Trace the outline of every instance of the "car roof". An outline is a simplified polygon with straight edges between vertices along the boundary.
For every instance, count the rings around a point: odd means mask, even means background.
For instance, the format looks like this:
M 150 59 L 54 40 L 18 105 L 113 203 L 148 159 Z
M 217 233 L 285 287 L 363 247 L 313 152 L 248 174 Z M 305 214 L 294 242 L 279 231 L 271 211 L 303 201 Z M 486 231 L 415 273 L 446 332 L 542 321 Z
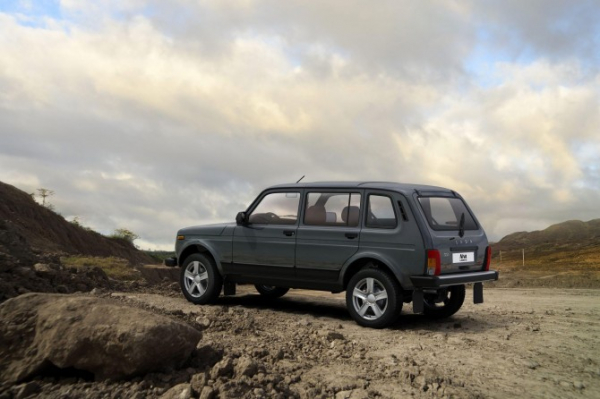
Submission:
M 426 185 L 379 181 L 326 181 L 324 182 L 306 182 L 275 185 L 267 188 L 267 190 L 272 189 L 292 188 L 301 189 L 339 189 L 378 189 L 398 192 L 406 195 L 410 195 L 416 192 L 422 194 L 445 193 L 445 194 L 456 195 L 454 191 L 442 187 Z

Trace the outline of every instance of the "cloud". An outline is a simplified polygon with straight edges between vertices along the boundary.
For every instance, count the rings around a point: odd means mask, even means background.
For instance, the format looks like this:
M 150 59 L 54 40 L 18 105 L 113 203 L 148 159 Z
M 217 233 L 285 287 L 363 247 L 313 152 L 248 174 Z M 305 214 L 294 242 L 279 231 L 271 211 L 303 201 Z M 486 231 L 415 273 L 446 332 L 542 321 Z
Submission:
M 586 3 L 563 15 L 565 3 L 559 2 L 536 13 L 525 6 L 518 18 L 512 2 L 483 9 L 478 3 L 418 2 L 345 3 L 256 1 L 238 2 L 145 1 L 107 2 L 60 2 L 60 12 L 27 14 L 25 9 L 0 14 L 0 179 L 29 191 L 42 186 L 53 189 L 56 209 L 68 218 L 78 216 L 91 227 L 105 233 L 124 226 L 142 236 L 144 247 L 171 247 L 175 230 L 186 225 L 231 220 L 267 185 L 295 181 L 304 174 L 307 180 L 388 180 L 441 185 L 455 189 L 466 197 L 493 240 L 524 226 L 540 227 L 567 219 L 589 219 L 599 217 L 593 204 L 600 198 L 598 183 L 600 143 L 600 74 L 590 66 L 595 54 L 582 51 L 597 40 L 596 28 L 588 23 L 588 15 L 598 11 Z M 550 45 L 556 34 L 579 46 Z M 485 59 L 497 49 L 501 57 Z M 529 48 L 526 58 L 518 55 Z

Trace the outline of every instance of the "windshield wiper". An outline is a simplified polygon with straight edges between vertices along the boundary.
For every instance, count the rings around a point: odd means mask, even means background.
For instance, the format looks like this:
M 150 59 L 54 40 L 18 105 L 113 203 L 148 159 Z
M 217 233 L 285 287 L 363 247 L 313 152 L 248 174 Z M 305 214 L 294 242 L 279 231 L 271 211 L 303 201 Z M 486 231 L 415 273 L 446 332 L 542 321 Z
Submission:
M 465 230 L 464 226 L 465 224 L 465 216 L 464 211 L 461 216 L 460 222 L 459 225 L 459 236 L 462 238 L 464 236 Z

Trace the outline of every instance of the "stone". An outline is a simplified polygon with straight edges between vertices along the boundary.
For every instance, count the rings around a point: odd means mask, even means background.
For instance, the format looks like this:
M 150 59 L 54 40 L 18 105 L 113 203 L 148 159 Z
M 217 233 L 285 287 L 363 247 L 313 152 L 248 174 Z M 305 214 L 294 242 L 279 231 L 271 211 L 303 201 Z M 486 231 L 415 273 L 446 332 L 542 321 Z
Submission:
M 352 390 L 346 390 L 344 391 L 340 391 L 335 394 L 335 399 L 349 399 L 352 393 Z
M 344 341 L 345 339 L 344 335 L 338 332 L 334 331 L 330 331 L 327 335 L 327 340 L 329 341 L 340 340 Z
M 525 362 L 526 367 L 527 367 L 533 370 L 537 369 L 540 365 L 538 362 L 530 360 Z
M 199 328 L 204 329 L 205 329 L 209 328 L 212 322 L 209 318 L 205 317 L 197 317 L 195 321 Z
M 36 272 L 51 272 L 54 270 L 47 264 L 42 263 L 38 263 L 33 266 L 33 267 Z
M 213 388 L 209 387 L 210 386 L 205 386 L 202 391 L 199 397 L 199 399 L 213 399 L 215 395 L 214 392 Z
M 160 399 L 190 399 L 192 395 L 192 392 L 190 384 L 183 383 L 174 386 L 165 392 L 160 396 Z
M 233 370 L 233 360 L 229 357 L 227 357 L 214 365 L 211 371 L 211 378 L 215 380 L 219 377 L 224 377 L 232 374 Z
M 16 383 L 30 379 L 43 372 L 45 367 L 72 368 L 93 373 L 96 380 L 117 379 L 178 367 L 186 361 L 201 338 L 201 333 L 185 323 L 124 304 L 118 300 L 88 296 L 32 293 L 28 293 L 8 300 L 0 305 L 0 360 L 0 382 Z
M 575 381 L 574 380 L 573 385 L 576 389 L 581 390 L 585 388 L 585 386 L 583 382 L 581 381 Z
M 235 376 L 241 376 L 243 375 L 251 378 L 256 374 L 258 370 L 258 366 L 255 361 L 245 355 L 244 357 L 239 358 L 235 367 Z
M 203 372 L 197 374 L 194 374 L 192 377 L 190 382 L 192 390 L 196 395 L 200 395 L 203 389 L 207 384 L 208 378 L 207 374 Z

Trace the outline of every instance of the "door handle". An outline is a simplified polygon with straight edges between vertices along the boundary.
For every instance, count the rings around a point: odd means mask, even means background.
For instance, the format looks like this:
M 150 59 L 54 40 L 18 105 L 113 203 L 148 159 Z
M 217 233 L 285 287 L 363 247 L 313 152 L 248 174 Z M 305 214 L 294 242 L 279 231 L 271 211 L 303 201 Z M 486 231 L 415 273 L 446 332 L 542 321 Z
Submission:
M 358 233 L 345 233 L 345 237 L 347 237 L 349 239 L 353 239 L 357 237 L 358 235 Z
M 292 236 L 296 233 L 292 230 L 284 230 L 283 233 L 286 236 Z

